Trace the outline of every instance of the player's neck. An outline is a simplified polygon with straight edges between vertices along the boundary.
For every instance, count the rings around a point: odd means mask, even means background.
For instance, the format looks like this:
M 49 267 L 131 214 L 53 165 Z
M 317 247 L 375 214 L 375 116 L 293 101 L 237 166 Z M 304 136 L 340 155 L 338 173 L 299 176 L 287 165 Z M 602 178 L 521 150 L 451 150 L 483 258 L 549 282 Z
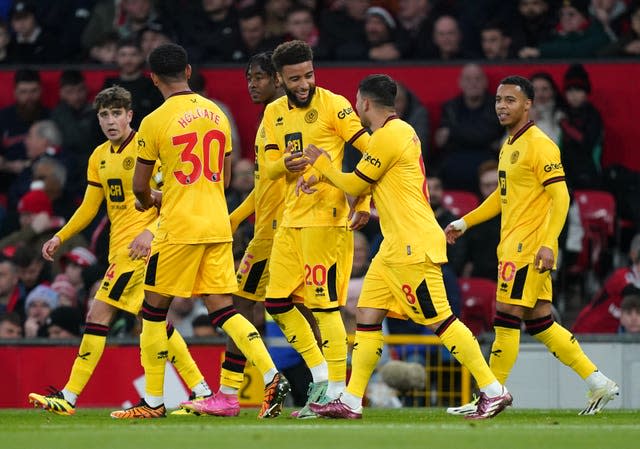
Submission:
M 371 132 L 375 132 L 377 129 L 381 128 L 390 120 L 397 118 L 396 112 L 391 110 L 381 110 L 375 113 L 371 118 L 371 122 L 370 126 Z
M 185 92 L 190 92 L 191 90 L 187 82 L 176 82 L 178 83 L 165 84 L 161 84 L 157 86 L 163 96 L 165 100 L 173 95 Z
M 527 124 L 530 120 L 528 116 L 529 115 L 524 115 L 517 123 L 511 126 L 507 126 L 507 132 L 509 136 L 513 136 L 514 135 Z

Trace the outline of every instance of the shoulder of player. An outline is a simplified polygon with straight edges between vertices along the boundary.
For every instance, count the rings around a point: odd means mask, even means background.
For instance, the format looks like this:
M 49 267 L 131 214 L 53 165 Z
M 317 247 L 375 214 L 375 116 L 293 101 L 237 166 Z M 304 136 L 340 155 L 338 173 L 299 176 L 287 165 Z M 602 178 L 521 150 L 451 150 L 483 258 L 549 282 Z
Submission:
M 288 110 L 287 96 L 285 95 L 276 99 L 265 106 L 263 117 L 263 123 L 264 119 L 268 115 L 275 114 L 282 110 Z

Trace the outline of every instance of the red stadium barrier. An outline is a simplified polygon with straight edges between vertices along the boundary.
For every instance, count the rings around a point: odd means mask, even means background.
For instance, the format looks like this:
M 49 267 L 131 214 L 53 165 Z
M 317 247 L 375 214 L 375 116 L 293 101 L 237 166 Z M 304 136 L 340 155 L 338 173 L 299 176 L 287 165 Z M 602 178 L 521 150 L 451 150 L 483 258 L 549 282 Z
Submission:
M 640 79 L 640 64 L 621 62 L 585 63 L 593 87 L 591 99 L 601 112 L 605 125 L 605 145 L 603 157 L 604 165 L 620 164 L 640 172 L 640 159 L 634 154 L 634 146 L 640 138 L 640 129 L 635 122 L 634 108 L 640 101 L 640 89 L 636 88 L 634 80 Z M 316 68 L 316 81 L 319 86 L 325 87 L 343 95 L 354 103 L 358 81 L 368 74 L 384 72 L 404 83 L 420 97 L 429 110 L 432 129 L 437 127 L 440 119 L 440 105 L 457 94 L 460 65 L 414 66 L 369 66 Z M 244 155 L 252 158 L 257 119 L 262 107 L 250 104 L 243 68 L 201 69 L 207 81 L 208 94 L 226 103 L 230 108 L 238 126 Z M 510 65 L 489 65 L 485 67 L 489 80 L 490 91 L 494 91 L 500 79 L 513 73 L 528 76 L 539 71 L 549 71 L 560 87 L 568 63 L 524 64 Z M 57 102 L 59 70 L 43 70 L 42 74 L 45 102 L 50 107 Z M 114 71 L 85 71 L 91 98 L 98 92 L 107 76 L 114 76 Z M 12 88 L 0 89 L 0 108 L 12 102 Z M 0 71 L 0 85 L 11 86 L 13 82 L 13 71 Z
M 44 392 L 51 385 L 62 389 L 68 378 L 69 372 L 77 352 L 77 346 L 0 346 L 0 358 L 2 365 L 0 372 L 0 408 L 28 407 L 27 395 L 31 392 Z M 78 401 L 78 407 L 113 407 L 118 408 L 128 403 L 136 404 L 143 393 L 143 381 L 144 372 L 140 364 L 140 349 L 136 344 L 126 346 L 107 346 L 93 375 Z M 190 350 L 200 369 L 214 391 L 218 389 L 220 362 L 224 355 L 225 345 L 190 345 Z M 168 368 L 165 375 L 165 402 L 168 407 L 174 407 L 182 400 L 186 400 L 189 390 L 181 382 L 172 368 Z

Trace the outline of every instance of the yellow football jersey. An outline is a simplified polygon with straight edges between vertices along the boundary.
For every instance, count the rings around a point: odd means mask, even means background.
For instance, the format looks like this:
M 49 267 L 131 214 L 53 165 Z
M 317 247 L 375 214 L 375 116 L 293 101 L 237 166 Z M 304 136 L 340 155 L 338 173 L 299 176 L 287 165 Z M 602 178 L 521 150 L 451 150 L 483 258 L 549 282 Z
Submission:
M 138 134 L 138 159 L 144 163 L 161 162 L 163 174 L 163 195 L 157 234 L 158 239 L 166 239 L 170 243 L 187 244 L 198 243 L 231 242 L 232 237 L 224 191 L 223 171 L 225 154 L 230 153 L 232 148 L 230 125 L 226 116 L 215 103 L 193 92 L 184 92 L 168 97 L 162 105 L 143 119 Z
M 112 147 L 111 142 L 107 141 L 97 147 L 89 158 L 87 174 L 88 185 L 102 189 L 106 199 L 107 213 L 111 223 L 109 248 L 110 256 L 117 253 L 121 248 L 126 247 L 139 234 L 157 218 L 157 210 L 153 208 L 141 213 L 135 209 L 135 197 L 132 190 L 133 176 L 137 151 L 135 131 L 131 133 L 118 149 Z M 158 189 L 157 181 L 159 177 L 153 176 L 151 187 Z
M 362 151 L 366 148 L 369 136 L 347 99 L 328 90 L 316 86 L 315 93 L 309 105 L 304 108 L 290 106 L 285 95 L 266 106 L 263 120 L 266 136 L 266 151 L 279 151 L 282 155 L 290 142 L 294 144 L 294 151 L 301 151 L 310 143 L 327 151 L 334 166 L 341 169 L 344 153 L 344 142 L 349 142 Z M 317 192 L 312 195 L 296 195 L 295 190 L 298 175 L 286 175 L 285 204 L 282 221 L 282 227 L 343 226 L 347 223 L 348 207 L 344 193 L 339 189 L 326 183 L 316 184 Z
M 254 239 L 273 239 L 277 226 L 281 224 L 284 202 L 285 179 L 282 177 L 274 181 L 268 178 L 265 172 L 265 134 L 264 121 L 261 121 L 255 140 L 255 181 L 254 185 L 255 205 Z
M 381 230 L 384 238 L 380 248 L 380 255 L 387 264 L 408 264 L 425 262 L 427 255 L 433 263 L 443 263 L 447 262 L 445 234 L 437 222 L 429 203 L 429 197 L 420 141 L 412 127 L 394 115 L 389 118 L 382 127 L 376 130 L 371 136 L 369 144 L 354 172 L 360 178 L 372 184 L 372 196 L 379 214 Z
M 565 182 L 565 176 L 562 165 L 560 151 L 556 144 L 536 126 L 531 121 L 515 134 L 507 139 L 500 150 L 498 169 L 501 204 L 501 239 L 497 250 L 498 260 L 506 260 L 532 262 L 546 235 L 550 214 L 551 198 L 545 190 L 545 186 L 557 182 Z M 557 255 L 557 240 L 553 249 Z

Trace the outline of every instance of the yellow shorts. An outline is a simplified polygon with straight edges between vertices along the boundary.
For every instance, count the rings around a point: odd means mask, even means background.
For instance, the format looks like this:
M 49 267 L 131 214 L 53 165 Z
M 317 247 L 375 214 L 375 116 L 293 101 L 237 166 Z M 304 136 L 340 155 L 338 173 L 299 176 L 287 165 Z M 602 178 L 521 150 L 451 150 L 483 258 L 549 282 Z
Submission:
M 383 309 L 388 311 L 388 316 L 400 318 L 408 318 L 419 324 L 428 325 L 440 322 L 447 318 L 452 314 L 446 292 L 440 266 L 428 260 L 422 263 L 406 265 L 388 265 L 383 262 L 381 257 L 375 257 L 372 261 L 364 280 L 357 306 L 365 308 Z
M 199 244 L 170 244 L 165 240 L 158 241 L 154 239 L 145 272 L 145 290 L 156 292 L 163 295 L 184 297 L 188 298 L 199 295 L 216 294 L 231 294 L 237 290 L 231 242 Z
M 305 306 L 312 310 L 329 310 L 338 308 L 346 303 L 348 283 L 351 274 L 353 255 L 353 233 L 345 227 L 325 227 L 291 228 L 281 227 L 276 231 L 269 269 L 270 280 L 267 289 L 266 298 L 285 298 L 292 295 L 303 297 Z
M 541 273 L 536 269 L 532 263 L 505 261 L 500 261 L 498 269 L 497 294 L 497 301 L 502 303 L 518 305 L 530 308 L 534 307 L 538 300 L 552 301 L 552 289 L 551 270 Z
M 273 239 L 252 239 L 248 245 L 236 273 L 236 277 L 238 285 L 238 289 L 235 294 L 241 297 L 255 301 L 264 301 L 269 280 L 269 262 L 271 255 L 273 244 Z
M 117 251 L 111 259 L 110 265 L 104 276 L 100 286 L 95 295 L 96 299 L 122 310 L 129 312 L 135 315 L 139 313 L 144 297 L 144 287 L 143 283 L 145 268 L 145 259 L 132 260 L 129 256 L 129 248 L 123 248 Z

